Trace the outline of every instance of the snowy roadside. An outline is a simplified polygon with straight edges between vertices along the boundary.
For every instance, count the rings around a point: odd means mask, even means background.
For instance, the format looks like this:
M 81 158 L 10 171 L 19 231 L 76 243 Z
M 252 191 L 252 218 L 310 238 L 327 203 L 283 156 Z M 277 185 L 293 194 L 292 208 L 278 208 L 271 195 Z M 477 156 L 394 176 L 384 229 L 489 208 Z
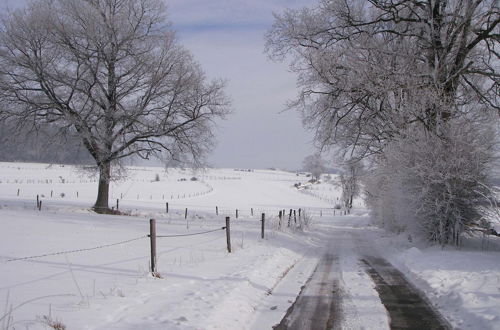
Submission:
M 445 248 L 416 246 L 403 237 L 388 236 L 378 240 L 379 249 L 385 249 L 387 253 L 387 258 L 396 266 L 423 292 L 434 307 L 457 329 L 500 329 L 500 262 L 500 239 L 492 237 L 488 238 L 488 249 L 481 250 L 481 237 L 471 238 L 465 241 L 465 246 L 459 249 L 452 247 Z
M 255 217 L 232 221 L 233 253 L 227 254 L 224 230 L 204 235 L 158 240 L 158 269 L 162 279 L 149 276 L 149 241 L 145 238 L 122 245 L 81 253 L 71 253 L 6 263 L 8 259 L 70 249 L 101 245 L 138 237 L 147 234 L 148 222 L 146 218 L 87 214 L 63 210 L 36 212 L 16 207 L 10 209 L 4 206 L 0 211 L 2 230 L 0 234 L 0 262 L 2 311 L 0 328 L 21 327 L 40 329 L 50 322 L 60 321 L 69 328 L 88 329 L 204 329 L 208 328 L 233 329 L 251 321 L 255 310 L 261 302 L 311 246 L 306 234 L 275 231 L 271 223 L 265 240 L 260 239 L 260 223 Z M 222 217 L 200 214 L 190 220 L 188 231 L 184 219 L 174 216 L 157 220 L 159 233 L 178 234 L 193 233 L 220 228 Z M 304 282 L 309 274 L 303 274 Z

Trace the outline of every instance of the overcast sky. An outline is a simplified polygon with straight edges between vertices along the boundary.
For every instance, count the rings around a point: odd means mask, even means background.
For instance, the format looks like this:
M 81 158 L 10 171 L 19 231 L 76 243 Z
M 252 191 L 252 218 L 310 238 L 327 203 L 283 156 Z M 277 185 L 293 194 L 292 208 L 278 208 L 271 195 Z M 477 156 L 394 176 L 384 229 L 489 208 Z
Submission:
M 217 146 L 209 158 L 211 165 L 218 167 L 235 167 L 262 168 L 275 167 L 291 169 L 299 169 L 305 156 L 313 153 L 312 136 L 302 128 L 300 117 L 297 113 L 290 111 L 283 112 L 286 101 L 296 96 L 295 76 L 289 72 L 285 64 L 271 62 L 264 53 L 264 35 L 273 22 L 272 12 L 281 12 L 286 8 L 294 8 L 311 5 L 312 1 L 298 0 L 166 0 L 170 19 L 181 43 L 192 52 L 209 77 L 226 79 L 228 83 L 227 93 L 232 101 L 233 113 L 226 121 L 220 122 L 217 132 Z M 15 0 L 2 0 L 2 6 L 18 7 L 25 1 Z

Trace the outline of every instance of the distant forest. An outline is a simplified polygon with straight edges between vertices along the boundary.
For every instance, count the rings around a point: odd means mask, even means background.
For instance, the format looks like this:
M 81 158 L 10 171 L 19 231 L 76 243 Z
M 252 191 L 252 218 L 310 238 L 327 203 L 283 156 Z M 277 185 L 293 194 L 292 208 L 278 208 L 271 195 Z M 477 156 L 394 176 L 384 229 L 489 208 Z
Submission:
M 77 137 L 73 136 L 70 131 L 62 131 L 57 127 L 48 125 L 41 127 L 35 131 L 27 126 L 20 127 L 6 121 L 0 122 L 0 161 L 19 162 L 37 162 L 50 163 L 73 164 L 92 164 L 93 160 L 88 152 Z

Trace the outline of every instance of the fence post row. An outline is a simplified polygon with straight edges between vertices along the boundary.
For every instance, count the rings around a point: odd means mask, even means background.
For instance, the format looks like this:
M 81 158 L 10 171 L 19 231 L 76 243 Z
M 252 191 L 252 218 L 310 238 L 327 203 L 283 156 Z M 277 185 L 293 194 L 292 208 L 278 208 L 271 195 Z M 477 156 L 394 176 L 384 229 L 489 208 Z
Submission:
M 231 247 L 230 230 L 230 217 L 226 217 L 226 231 L 227 247 L 228 253 L 231 253 Z
M 150 233 L 149 238 L 150 236 L 151 256 L 151 271 L 153 275 L 156 273 L 156 223 L 155 219 L 150 219 Z

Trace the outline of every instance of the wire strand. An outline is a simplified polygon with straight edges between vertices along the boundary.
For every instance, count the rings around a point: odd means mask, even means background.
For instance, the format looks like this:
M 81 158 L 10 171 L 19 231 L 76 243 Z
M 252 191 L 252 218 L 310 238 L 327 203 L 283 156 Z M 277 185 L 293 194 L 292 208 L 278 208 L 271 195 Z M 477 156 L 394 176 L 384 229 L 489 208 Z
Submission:
M 139 237 L 127 240 L 109 244 L 99 246 L 90 248 L 86 248 L 73 250 L 56 252 L 55 253 L 51 253 L 40 255 L 26 257 L 16 258 L 6 260 L 6 262 L 18 261 L 45 257 L 49 256 L 53 256 L 57 255 L 74 253 L 93 250 L 124 244 L 142 239 L 147 237 L 150 235 L 144 235 Z
M 172 235 L 156 235 L 156 238 L 169 238 L 180 237 L 189 236 L 200 235 L 209 233 L 226 229 L 226 227 L 221 227 L 223 228 L 220 228 L 208 231 L 195 233 L 186 234 Z M 150 237 L 150 235 L 147 235 L 147 237 Z

